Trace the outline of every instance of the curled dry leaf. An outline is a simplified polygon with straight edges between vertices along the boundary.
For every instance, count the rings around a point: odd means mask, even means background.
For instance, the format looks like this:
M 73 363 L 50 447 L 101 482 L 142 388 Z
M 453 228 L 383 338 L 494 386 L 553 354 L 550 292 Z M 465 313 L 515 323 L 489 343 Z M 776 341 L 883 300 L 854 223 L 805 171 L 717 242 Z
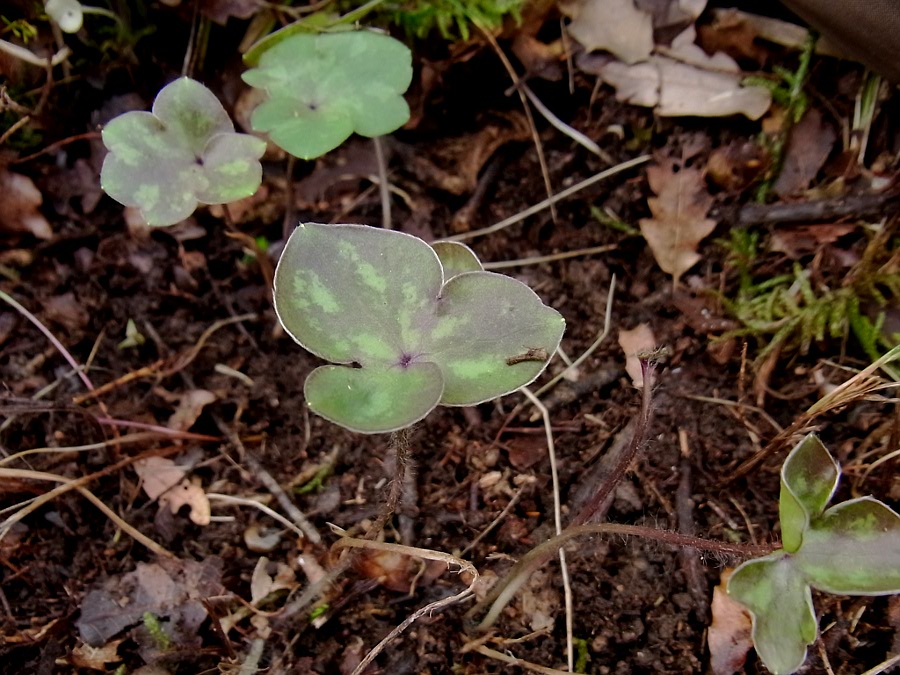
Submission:
M 599 60 L 587 55 L 577 60 L 581 69 L 597 75 L 615 88 L 617 99 L 631 104 L 655 108 L 656 115 L 664 116 L 689 116 L 718 117 L 742 114 L 753 120 L 760 118 L 771 106 L 771 94 L 766 88 L 754 86 L 741 86 L 742 75 L 736 62 L 722 52 L 709 57 L 694 41 L 696 31 L 691 26 L 674 40 L 666 56 L 655 54 L 647 61 L 631 65 L 617 61 Z
M 711 606 L 712 620 L 708 633 L 708 644 L 710 652 L 710 667 L 713 675 L 731 675 L 739 671 L 744 664 L 748 652 L 753 645 L 751 634 L 752 623 L 750 616 L 740 603 L 730 597 L 725 589 L 732 570 L 726 570 L 722 572 L 720 584 L 714 588 Z
M 657 262 L 664 271 L 672 275 L 676 286 L 682 274 L 702 259 L 697 250 L 699 243 L 715 229 L 716 221 L 706 217 L 713 201 L 704 184 L 701 171 L 692 167 L 676 167 L 675 162 L 669 159 L 648 167 L 647 172 L 650 187 L 657 197 L 648 199 L 648 205 L 654 217 L 640 220 L 640 228 Z
M 191 428 L 199 417 L 206 405 L 215 401 L 217 397 L 213 392 L 203 389 L 194 389 L 186 392 L 182 395 L 177 409 L 169 419 L 167 423 L 168 428 L 180 431 L 186 431 Z
M 637 8 L 633 0 L 583 0 L 568 7 L 574 17 L 569 27 L 570 35 L 589 51 L 605 50 L 613 54 L 624 62 L 630 64 L 645 60 L 649 57 L 654 47 L 653 34 L 653 20 L 650 14 Z
M 270 563 L 269 559 L 263 556 L 258 560 L 251 578 L 251 604 L 256 606 L 272 593 L 282 590 L 290 590 L 297 585 L 295 575 L 292 569 L 283 563 Z M 270 574 L 269 570 L 270 566 L 275 566 L 274 571 Z
M 120 639 L 111 641 L 100 647 L 94 647 L 85 643 L 80 643 L 73 649 L 69 658 L 71 665 L 81 668 L 104 672 L 108 672 L 107 664 L 121 663 L 122 659 L 118 653 L 118 647 L 124 641 Z
M 806 190 L 815 179 L 834 147 L 837 136 L 833 127 L 824 120 L 822 115 L 816 108 L 810 108 L 799 122 L 792 129 L 781 169 L 773 190 L 780 196 L 785 197 Z
M 210 505 L 202 486 L 185 479 L 178 485 L 162 494 L 159 498 L 160 507 L 168 506 L 172 514 L 177 514 L 181 507 L 187 505 L 190 509 L 190 520 L 198 525 L 204 526 L 210 524 L 211 512 Z
M 640 361 L 640 354 L 653 351 L 657 346 L 656 340 L 648 323 L 643 323 L 630 330 L 620 330 L 618 341 L 626 356 L 626 370 L 634 385 L 639 388 L 643 386 L 643 371 Z
M 150 457 L 133 462 L 135 471 L 142 481 L 141 485 L 144 491 L 151 500 L 156 499 L 170 489 L 178 485 L 185 477 L 187 469 L 176 464 L 173 460 L 163 457 Z
M 0 201 L 0 232 L 13 233 L 29 233 L 40 239 L 51 239 L 52 231 L 49 223 L 39 210 L 43 200 L 40 192 L 36 187 L 31 179 L 23 175 L 8 171 L 0 167 L 0 193 L 3 197 Z

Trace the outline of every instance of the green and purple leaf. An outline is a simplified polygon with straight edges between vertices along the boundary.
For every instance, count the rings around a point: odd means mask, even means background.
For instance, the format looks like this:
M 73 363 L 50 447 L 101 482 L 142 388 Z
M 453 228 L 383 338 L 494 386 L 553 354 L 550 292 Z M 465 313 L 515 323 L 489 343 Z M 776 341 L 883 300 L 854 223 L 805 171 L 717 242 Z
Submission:
M 112 120 L 103 130 L 103 141 L 109 151 L 101 171 L 101 187 L 115 200 L 127 206 L 137 207 L 148 224 L 156 226 L 172 225 L 190 216 L 199 204 L 220 204 L 235 201 L 253 195 L 261 183 L 262 171 L 259 160 L 265 150 L 265 142 L 252 136 L 235 133 L 233 124 L 218 99 L 203 85 L 188 78 L 181 78 L 161 89 L 150 112 L 128 112 Z
M 545 306 L 529 287 L 509 277 L 482 271 L 463 272 L 447 280 L 436 250 L 421 240 L 402 233 L 363 226 L 303 224 L 296 229 L 287 242 L 275 275 L 275 308 L 283 327 L 307 350 L 340 366 L 325 366 L 312 373 L 304 387 L 310 408 L 328 419 L 353 430 L 368 433 L 392 431 L 420 420 L 437 405 L 471 405 L 507 394 L 532 381 L 542 372 L 562 337 L 565 322 L 557 312 Z
M 810 433 L 791 451 L 783 465 L 781 473 L 781 492 L 779 504 L 783 546 L 786 551 L 795 552 L 800 548 L 804 532 L 812 519 L 821 515 L 836 489 L 840 472 L 838 465 L 816 435 Z
M 254 130 L 268 133 L 272 141 L 288 152 L 302 159 L 312 159 L 334 149 L 355 132 L 363 136 L 374 137 L 392 132 L 408 121 L 410 113 L 403 94 L 409 86 L 412 76 L 411 53 L 406 46 L 389 36 L 368 31 L 318 34 L 296 33 L 274 44 L 259 55 L 258 66 L 244 73 L 242 77 L 249 85 L 264 90 L 269 97 L 252 113 L 251 122 Z
M 807 646 L 815 640 L 817 633 L 817 622 L 812 603 L 811 591 L 803 576 L 796 568 L 790 555 L 783 552 L 777 552 L 771 555 L 743 563 L 731 576 L 728 583 L 728 594 L 746 607 L 752 615 L 752 635 L 755 648 L 768 669 L 776 675 L 795 672 L 804 662 Z
M 444 271 L 445 282 L 462 273 L 476 271 L 483 271 L 483 266 L 473 251 L 467 246 L 458 242 L 440 241 L 431 245 L 438 256 Z
M 814 520 L 804 534 L 802 546 L 796 555 L 796 564 L 810 584 L 817 589 L 837 594 L 858 595 L 880 595 L 900 592 L 900 516 L 880 501 L 869 496 L 844 502 L 828 509 L 822 516 Z

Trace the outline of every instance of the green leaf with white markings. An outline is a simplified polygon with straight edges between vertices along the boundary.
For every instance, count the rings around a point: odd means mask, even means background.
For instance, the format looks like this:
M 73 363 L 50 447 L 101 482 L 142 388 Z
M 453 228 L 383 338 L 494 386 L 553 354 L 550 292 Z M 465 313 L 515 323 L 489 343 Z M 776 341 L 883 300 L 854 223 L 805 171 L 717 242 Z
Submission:
M 562 337 L 565 321 L 524 284 L 509 277 L 479 270 L 462 271 L 448 279 L 438 253 L 424 241 L 406 234 L 358 225 L 302 224 L 289 238 L 275 274 L 275 307 L 283 327 L 307 350 L 339 366 L 322 366 L 310 375 L 304 389 L 311 410 L 352 430 L 368 433 L 393 431 L 419 421 L 437 405 L 472 405 L 504 395 L 532 381 L 542 372 Z M 478 259 L 454 248 L 450 253 L 463 259 L 450 273 L 473 268 Z
M 280 41 L 261 53 L 257 66 L 241 75 L 246 83 L 266 92 L 268 98 L 252 113 L 251 122 L 254 130 L 268 133 L 272 141 L 288 152 L 302 159 L 313 159 L 337 147 L 353 133 L 373 137 L 391 133 L 409 120 L 410 110 L 402 95 L 410 85 L 412 75 L 411 52 L 405 45 L 389 36 L 369 31 L 318 34 L 296 33 Z
M 841 469 L 817 436 L 809 434 L 791 451 L 782 468 L 781 479 L 780 514 L 784 548 L 763 558 L 745 562 L 731 575 L 727 592 L 746 607 L 753 617 L 753 641 L 760 657 L 772 673 L 793 673 L 804 663 L 807 648 L 816 638 L 817 624 L 811 600 L 811 588 L 833 593 L 856 595 L 879 595 L 900 593 L 900 516 L 883 503 L 871 497 L 848 500 L 825 510 L 838 485 Z
M 103 130 L 103 141 L 109 151 L 101 170 L 101 186 L 112 198 L 126 206 L 137 207 L 148 224 L 156 226 L 172 225 L 190 216 L 199 204 L 223 204 L 253 195 L 261 184 L 262 170 L 259 160 L 265 150 L 265 142 L 250 135 L 235 133 L 233 124 L 218 99 L 203 85 L 189 78 L 180 78 L 163 88 L 157 96 L 151 112 L 132 111 L 113 119 Z

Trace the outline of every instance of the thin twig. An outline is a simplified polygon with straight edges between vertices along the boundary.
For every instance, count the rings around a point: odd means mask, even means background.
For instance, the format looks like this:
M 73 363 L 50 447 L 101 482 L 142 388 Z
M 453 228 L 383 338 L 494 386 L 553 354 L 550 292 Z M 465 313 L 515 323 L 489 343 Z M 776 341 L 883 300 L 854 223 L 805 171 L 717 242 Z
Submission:
M 651 159 L 651 155 L 643 155 L 626 161 L 598 173 L 514 215 L 488 227 L 455 235 L 444 239 L 448 241 L 464 241 L 496 232 L 516 224 L 537 213 L 605 179 L 646 163 Z
M 43 323 L 38 320 L 36 316 L 8 294 L 0 289 L 0 298 L 15 309 L 24 316 L 43 333 L 51 343 L 60 353 L 78 375 L 84 384 L 89 390 L 93 390 L 94 387 L 90 379 L 84 371 L 83 367 L 79 365 L 72 355 Z
M 526 96 L 519 86 L 519 77 L 505 53 L 500 47 L 492 33 L 478 21 L 473 19 L 473 23 L 482 33 L 497 54 L 514 84 L 521 101 L 535 146 L 548 198 L 553 199 L 553 189 L 540 137 Z M 557 218 L 555 207 L 555 202 L 551 202 L 549 206 L 551 211 L 551 218 L 555 224 Z
M 618 244 L 610 244 L 539 256 L 528 257 L 514 260 L 489 262 L 483 263 L 484 270 L 492 270 L 533 265 L 548 262 L 552 262 L 577 257 L 609 252 L 618 248 Z
M 483 655 L 510 665 L 518 666 L 528 670 L 546 675 L 571 675 L 572 671 L 563 671 L 536 664 L 532 662 L 517 658 L 509 654 L 498 651 L 483 645 L 479 645 L 471 650 Z
M 459 555 L 462 558 L 487 536 L 511 511 L 523 494 L 528 484 L 521 486 L 501 512 L 472 542 L 465 547 Z
M 354 670 L 351 675 L 361 675 L 388 644 L 421 617 L 458 602 L 474 595 L 474 587 L 480 578 L 477 569 L 469 562 L 442 552 L 395 544 L 345 537 L 335 543 L 333 550 L 344 548 L 371 549 L 385 551 L 443 562 L 449 565 L 458 565 L 460 573 L 465 572 L 471 575 L 472 579 L 468 587 L 458 594 L 435 601 L 415 611 L 396 627 L 370 651 L 366 655 Z
M 570 138 L 577 143 L 602 159 L 606 164 L 613 165 L 615 162 L 611 156 L 599 147 L 599 145 L 582 133 L 564 122 L 560 119 L 550 110 L 542 102 L 533 92 L 526 83 L 520 80 L 516 83 L 521 87 L 525 94 L 538 111 L 542 114 L 549 123 L 562 133 Z
M 554 442 L 551 427 L 549 412 L 537 397 L 526 387 L 521 387 L 522 392 L 540 412 L 543 419 L 551 470 L 554 511 L 554 520 L 555 532 L 558 537 L 562 533 L 561 500 Z M 560 547 L 558 552 L 563 583 L 566 620 L 566 649 L 568 668 L 571 673 L 574 669 L 573 616 L 573 598 L 564 548 Z
M 292 531 L 300 537 L 304 539 L 308 538 L 307 533 L 289 520 L 274 510 L 258 501 L 252 499 L 217 493 L 206 493 L 206 497 L 212 501 L 217 501 L 228 504 L 254 507 L 277 521 Z

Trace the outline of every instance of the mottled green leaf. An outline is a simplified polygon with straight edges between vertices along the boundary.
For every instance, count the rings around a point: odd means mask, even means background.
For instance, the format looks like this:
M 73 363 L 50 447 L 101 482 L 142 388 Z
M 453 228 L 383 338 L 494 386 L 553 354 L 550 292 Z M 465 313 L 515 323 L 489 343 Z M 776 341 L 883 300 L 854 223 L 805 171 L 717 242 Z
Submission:
M 425 417 L 438 403 L 442 394 L 443 382 L 439 368 L 433 363 L 415 363 L 403 368 L 397 366 L 385 369 L 377 368 L 351 368 L 344 366 L 323 366 L 312 372 L 305 382 L 304 393 L 309 407 L 323 417 L 354 431 L 365 433 L 389 432 L 406 427 Z
M 427 340 L 427 357 L 440 365 L 445 377 L 445 387 L 442 403 L 446 405 L 473 405 L 513 391 L 535 379 L 545 368 L 549 357 L 559 345 L 565 326 L 562 316 L 544 304 L 528 286 L 509 277 L 489 272 L 473 272 L 454 277 L 445 285 L 436 315 L 436 321 Z
M 248 135 L 235 133 L 232 122 L 216 97 L 203 85 L 188 78 L 181 78 L 164 87 L 157 96 L 151 113 L 138 111 L 126 113 L 112 120 L 103 130 L 103 141 L 109 151 L 101 170 L 101 185 L 109 195 L 124 205 L 138 208 L 149 225 L 172 225 L 191 215 L 199 203 L 210 204 L 226 203 L 252 195 L 261 183 L 262 170 L 259 160 L 265 150 L 265 142 Z
M 880 501 L 869 496 L 844 502 L 829 509 L 820 517 L 814 520 L 804 535 L 802 548 L 796 553 L 796 562 L 811 585 L 818 589 L 837 594 L 860 595 L 876 595 L 900 593 L 900 516 Z
M 837 486 L 840 470 L 835 461 L 816 435 L 810 433 L 791 451 L 783 465 L 781 473 L 780 518 L 784 550 L 794 552 L 800 548 L 804 532 L 812 519 L 820 515 L 824 510 Z
M 467 246 L 458 242 L 441 241 L 431 244 L 439 258 L 444 271 L 444 281 L 448 281 L 453 277 L 466 272 L 483 271 L 483 266 L 473 251 Z
M 795 567 L 792 556 L 783 552 L 777 552 L 771 555 L 744 563 L 735 570 L 728 582 L 728 593 L 750 611 L 753 621 L 752 634 L 755 648 L 768 669 L 776 675 L 795 672 L 805 660 L 807 646 L 815 640 L 817 633 L 817 622 L 812 604 L 811 592 L 802 574 Z
M 565 327 L 561 315 L 544 305 L 529 287 L 511 278 L 482 271 L 463 272 L 444 283 L 445 274 L 436 251 L 421 240 L 406 234 L 363 226 L 303 224 L 296 229 L 287 242 L 275 274 L 275 309 L 285 329 L 305 348 L 331 362 L 360 365 L 318 369 L 306 387 L 310 409 L 353 430 L 368 432 L 390 431 L 419 420 L 436 405 L 470 405 L 506 394 L 532 381 L 542 371 L 558 345 Z M 399 374 L 426 364 L 433 375 L 403 376 Z M 383 397 L 375 395 L 383 386 L 389 390 Z
M 310 160 L 338 146 L 353 132 L 370 137 L 391 133 L 409 120 L 409 108 L 402 95 L 410 84 L 412 75 L 411 54 L 407 47 L 389 36 L 368 31 L 349 32 L 317 34 L 297 33 L 278 41 L 259 56 L 258 65 L 241 76 L 251 86 L 265 90 L 269 98 L 253 112 L 251 123 L 255 130 L 267 132 L 275 143 L 297 157 Z
M 336 363 L 358 363 L 363 366 L 397 364 L 404 354 L 417 354 L 422 335 L 416 326 L 420 313 L 431 311 L 442 286 L 442 271 L 437 255 L 425 242 L 413 236 L 359 225 L 339 225 L 301 224 L 290 236 L 278 265 L 275 276 L 275 309 L 283 326 L 301 346 L 320 357 Z

